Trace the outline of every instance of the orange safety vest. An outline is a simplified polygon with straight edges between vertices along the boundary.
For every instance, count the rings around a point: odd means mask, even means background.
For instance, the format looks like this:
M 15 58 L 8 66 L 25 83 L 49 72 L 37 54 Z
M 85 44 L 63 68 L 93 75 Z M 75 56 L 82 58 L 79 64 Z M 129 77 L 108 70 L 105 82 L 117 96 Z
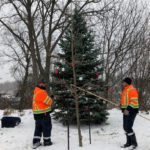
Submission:
M 33 100 L 33 113 L 36 114 L 44 114 L 42 113 L 50 112 L 51 110 L 52 100 L 48 95 L 46 91 L 37 87 L 36 87 L 34 91 Z
M 130 85 L 126 87 L 125 87 L 123 92 L 122 95 L 121 104 L 121 108 L 127 108 L 129 106 L 133 108 L 139 108 L 138 95 L 138 93 L 136 89 L 131 85 Z

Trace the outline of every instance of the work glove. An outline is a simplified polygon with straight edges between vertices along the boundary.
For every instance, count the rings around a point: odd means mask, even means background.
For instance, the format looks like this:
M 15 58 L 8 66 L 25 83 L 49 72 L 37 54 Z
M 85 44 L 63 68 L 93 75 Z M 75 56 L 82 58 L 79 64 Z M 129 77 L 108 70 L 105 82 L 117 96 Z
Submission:
M 53 99 L 54 97 L 54 95 L 49 96 Z
M 129 112 L 126 108 L 124 111 L 124 115 L 127 115 L 125 116 L 129 115 Z

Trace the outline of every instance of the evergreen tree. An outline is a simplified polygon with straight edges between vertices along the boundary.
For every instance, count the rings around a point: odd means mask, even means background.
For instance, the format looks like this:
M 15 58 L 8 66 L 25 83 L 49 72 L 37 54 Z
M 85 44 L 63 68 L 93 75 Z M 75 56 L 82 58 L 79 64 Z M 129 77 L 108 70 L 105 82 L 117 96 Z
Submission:
M 72 66 L 75 65 L 76 72 L 77 78 L 77 86 L 86 88 L 88 90 L 93 92 L 97 94 L 103 93 L 108 88 L 104 84 L 103 80 L 99 78 L 103 71 L 104 70 L 103 65 L 103 60 L 99 61 L 98 58 L 99 50 L 94 48 L 94 36 L 92 35 L 92 31 L 88 30 L 84 17 L 79 13 L 77 9 L 76 9 L 72 18 L 72 24 L 66 32 L 60 42 L 61 51 L 58 55 L 63 62 L 56 62 L 55 65 L 56 71 L 52 74 L 53 78 L 53 82 L 49 84 L 52 88 L 54 95 L 57 95 L 56 106 L 56 110 L 54 114 L 55 119 L 57 119 L 65 123 L 67 115 L 67 107 L 69 111 L 70 120 L 71 124 L 76 122 L 75 103 L 74 95 L 70 91 L 67 87 L 68 86 L 73 83 L 73 71 Z M 78 97 L 79 103 L 80 119 L 81 123 L 87 124 L 89 120 L 89 115 L 90 113 L 91 123 L 100 123 L 104 122 L 107 118 L 106 103 L 100 100 L 93 96 L 78 91 L 79 99 Z M 73 43 L 75 60 L 75 64 L 72 63 L 72 50 L 71 52 L 72 34 L 73 36 Z

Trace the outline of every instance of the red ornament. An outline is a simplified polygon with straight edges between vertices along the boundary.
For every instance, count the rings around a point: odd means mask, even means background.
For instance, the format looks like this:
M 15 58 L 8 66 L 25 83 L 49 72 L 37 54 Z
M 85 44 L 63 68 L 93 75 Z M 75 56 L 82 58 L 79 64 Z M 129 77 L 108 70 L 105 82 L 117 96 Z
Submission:
M 59 74 L 59 70 L 57 70 L 55 72 L 57 76 Z
M 99 73 L 96 73 L 97 78 L 99 75 Z
M 67 83 L 64 81 L 61 83 L 64 85 Z
M 87 108 L 84 109 L 87 111 L 89 111 L 89 109 Z
M 69 97 L 72 98 L 72 94 L 70 94 Z
M 109 87 L 107 91 L 110 92 L 111 90 Z

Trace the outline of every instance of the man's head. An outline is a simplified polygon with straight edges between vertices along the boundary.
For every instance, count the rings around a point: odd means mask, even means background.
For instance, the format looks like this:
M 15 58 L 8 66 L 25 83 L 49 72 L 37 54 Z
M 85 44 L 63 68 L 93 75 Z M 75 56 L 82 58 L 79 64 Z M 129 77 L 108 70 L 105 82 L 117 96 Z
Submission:
M 124 79 L 123 79 L 122 83 L 123 87 L 125 87 L 131 85 L 132 81 L 132 79 L 128 77 Z
M 43 79 L 38 82 L 38 86 L 42 88 L 46 88 L 46 83 L 44 79 Z

